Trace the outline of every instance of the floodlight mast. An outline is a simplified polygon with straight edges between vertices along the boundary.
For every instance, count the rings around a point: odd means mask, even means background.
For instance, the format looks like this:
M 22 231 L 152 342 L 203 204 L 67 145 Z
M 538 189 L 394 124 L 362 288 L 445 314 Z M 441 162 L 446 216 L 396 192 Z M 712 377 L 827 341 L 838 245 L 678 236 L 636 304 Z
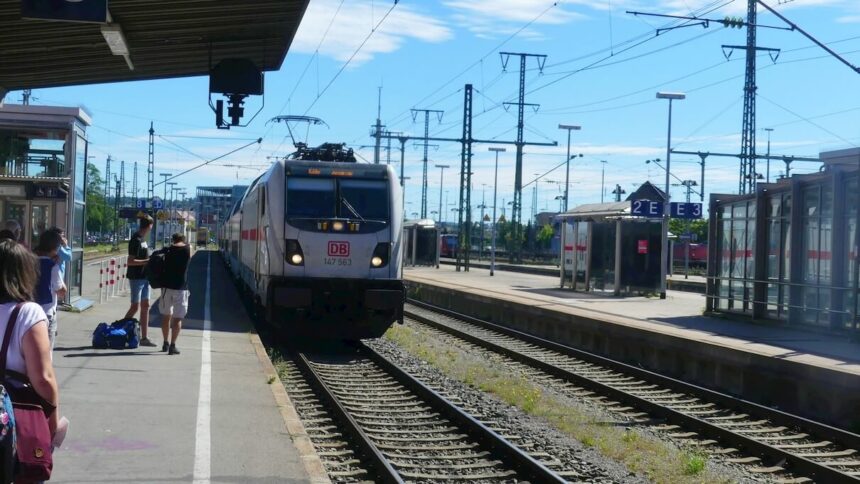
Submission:
M 656 94 L 657 99 L 667 99 L 669 102 L 668 119 L 667 142 L 667 152 L 665 170 L 666 170 L 665 181 L 665 198 L 663 206 L 662 226 L 661 263 L 660 298 L 665 300 L 666 296 L 668 264 L 669 260 L 669 251 L 668 228 L 670 201 L 670 167 L 671 145 L 672 106 L 673 100 L 682 100 L 686 98 L 685 93 L 675 92 L 669 92 L 661 91 Z

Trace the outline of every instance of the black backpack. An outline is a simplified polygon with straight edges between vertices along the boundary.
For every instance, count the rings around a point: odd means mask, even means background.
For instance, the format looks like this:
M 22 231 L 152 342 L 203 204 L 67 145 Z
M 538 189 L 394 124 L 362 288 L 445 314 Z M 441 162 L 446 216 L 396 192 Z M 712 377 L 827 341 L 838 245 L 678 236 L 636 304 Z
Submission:
M 157 289 L 162 287 L 162 279 L 166 263 L 165 258 L 166 254 L 164 250 L 155 251 L 150 257 L 145 267 L 145 276 L 148 281 L 150 286 Z

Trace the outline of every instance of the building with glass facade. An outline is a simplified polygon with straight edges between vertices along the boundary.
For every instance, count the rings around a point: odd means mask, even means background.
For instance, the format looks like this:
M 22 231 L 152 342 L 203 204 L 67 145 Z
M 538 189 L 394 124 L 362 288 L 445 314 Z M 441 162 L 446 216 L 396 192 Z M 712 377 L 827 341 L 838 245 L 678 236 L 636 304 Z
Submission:
M 858 167 L 860 163 L 860 148 L 821 153 L 822 167 L 818 173 L 797 175 L 770 183 L 759 183 L 754 194 L 740 195 L 710 195 L 710 210 L 707 306 L 708 311 L 742 314 L 757 319 L 767 319 L 837 329 L 857 329 L 857 293 Z
M 234 205 L 244 194 L 248 186 L 240 185 L 222 187 L 210 186 L 203 186 L 197 187 L 196 197 L 197 209 L 197 226 L 208 228 L 214 233 L 219 223 L 227 219 Z
M 65 274 L 71 304 L 83 309 L 90 303 L 81 299 L 83 260 L 83 246 L 85 242 L 87 150 L 86 128 L 91 124 L 91 117 L 80 108 L 6 104 L 0 107 L 0 207 L 1 223 L 15 221 L 23 229 L 19 241 L 32 248 L 37 244 L 40 234 L 50 227 L 56 226 L 65 229 L 73 254 L 71 263 Z

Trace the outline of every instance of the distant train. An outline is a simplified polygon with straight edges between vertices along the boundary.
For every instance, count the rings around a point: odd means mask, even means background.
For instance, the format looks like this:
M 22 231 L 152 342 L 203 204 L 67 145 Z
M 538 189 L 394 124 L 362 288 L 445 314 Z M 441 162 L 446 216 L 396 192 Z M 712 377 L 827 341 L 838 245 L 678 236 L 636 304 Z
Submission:
M 299 151 L 289 159 L 276 162 L 250 185 L 224 225 L 219 228 L 219 246 L 234 276 L 267 322 L 291 334 L 348 339 L 379 337 L 396 321 L 403 318 L 404 288 L 401 278 L 402 252 L 402 224 L 401 187 L 391 166 L 356 163 L 353 153 L 342 145 L 326 144 L 316 148 L 299 147 Z
M 458 250 L 458 234 L 441 234 L 440 249 L 440 257 L 445 258 L 456 258 Z
M 690 267 L 706 267 L 708 259 L 708 245 L 704 243 L 691 243 L 690 245 L 689 260 Z M 684 243 L 674 243 L 673 256 L 675 265 L 683 265 L 685 261 L 686 251 Z
M 196 241 L 198 246 L 203 247 L 207 245 L 209 241 L 210 234 L 209 233 L 209 229 L 205 227 L 199 227 L 196 232 Z

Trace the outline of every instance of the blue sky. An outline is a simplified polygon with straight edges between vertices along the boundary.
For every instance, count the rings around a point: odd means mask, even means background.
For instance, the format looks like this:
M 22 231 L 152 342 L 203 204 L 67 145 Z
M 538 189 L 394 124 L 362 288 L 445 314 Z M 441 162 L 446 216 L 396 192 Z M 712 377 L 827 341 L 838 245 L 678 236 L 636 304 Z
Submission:
M 689 98 L 674 104 L 673 148 L 738 153 L 742 112 L 743 52 L 737 51 L 727 60 L 720 45 L 745 43 L 745 31 L 718 26 L 682 28 L 654 35 L 668 20 L 628 15 L 626 9 L 682 14 L 718 6 L 708 17 L 745 16 L 745 1 L 679 0 L 444 0 L 433 2 L 401 0 L 340 75 L 336 74 L 393 4 L 383 0 L 313 0 L 281 71 L 266 74 L 265 108 L 249 127 L 226 131 L 213 130 L 214 118 L 207 104 L 207 78 L 194 78 L 36 90 L 37 104 L 83 105 L 93 114 L 94 125 L 89 131 L 95 163 L 103 170 L 106 156 L 138 163 L 140 181 L 145 177 L 147 131 L 151 119 L 157 132 L 156 171 L 179 171 L 232 150 L 259 136 L 265 139 L 260 147 L 251 147 L 176 180 L 180 187 L 248 183 L 272 157 L 290 152 L 285 126 L 265 123 L 276 114 L 307 114 L 323 118 L 330 126 L 310 128 L 308 143 L 346 142 L 355 147 L 372 144 L 369 130 L 376 117 L 377 89 L 382 86 L 382 121 L 392 130 L 419 135 L 424 125 L 412 122 L 410 108 L 444 109 L 441 123 L 433 120 L 430 134 L 457 138 L 461 132 L 464 83 L 474 84 L 474 137 L 488 139 L 515 139 L 516 113 L 499 107 L 502 102 L 516 99 L 517 65 L 502 71 L 499 50 L 548 55 L 543 73 L 532 59 L 528 64 L 526 101 L 542 105 L 536 112 L 526 111 L 527 141 L 559 141 L 559 147 L 527 147 L 523 165 L 526 182 L 563 161 L 567 136 L 557 128 L 559 123 L 582 125 L 573 136 L 573 153 L 583 153 L 571 167 L 571 206 L 601 200 L 601 168 L 605 168 L 605 199 L 617 182 L 628 192 L 646 179 L 662 184 L 663 172 L 645 159 L 665 157 L 667 105 L 654 97 L 657 90 L 685 91 Z M 773 127 L 772 152 L 779 154 L 810 155 L 860 144 L 860 77 L 794 31 L 759 29 L 759 45 L 783 49 L 775 64 L 764 53 L 758 60 L 758 152 L 766 152 L 766 127 Z M 852 61 L 860 64 L 860 4 L 854 0 L 797 0 L 781 5 L 772 0 L 767 2 Z M 450 164 L 442 192 L 449 192 L 447 218 L 457 197 L 460 145 L 447 142 L 430 151 L 429 208 L 435 211 L 439 203 L 439 170 L 433 164 Z M 708 158 L 705 192 L 731 193 L 737 189 L 738 161 L 733 158 Z M 421 149 L 406 145 L 407 213 L 417 212 L 420 205 Z M 477 206 L 493 178 L 493 160 L 485 145 L 477 144 L 473 164 Z M 500 158 L 499 199 L 512 199 L 514 153 L 512 148 Z M 673 156 L 672 173 L 683 179 L 699 179 L 697 158 Z M 557 209 L 560 184 L 540 183 L 538 209 Z M 759 24 L 782 26 L 780 20 L 762 10 Z M 531 211 L 531 188 L 524 193 L 524 220 Z M 812 172 L 818 166 L 795 163 L 794 172 Z M 262 103 L 260 98 L 249 101 L 245 113 L 254 113 Z M 546 176 L 550 181 L 563 181 L 563 169 Z M 785 170 L 781 163 L 771 165 L 772 178 Z M 358 153 L 371 160 L 373 148 L 361 148 Z M 18 102 L 21 93 L 9 93 L 6 102 Z M 625 51 L 631 39 L 644 42 Z M 674 187 L 673 198 L 682 197 L 682 188 Z M 193 139 L 180 136 L 204 136 L 218 139 Z

